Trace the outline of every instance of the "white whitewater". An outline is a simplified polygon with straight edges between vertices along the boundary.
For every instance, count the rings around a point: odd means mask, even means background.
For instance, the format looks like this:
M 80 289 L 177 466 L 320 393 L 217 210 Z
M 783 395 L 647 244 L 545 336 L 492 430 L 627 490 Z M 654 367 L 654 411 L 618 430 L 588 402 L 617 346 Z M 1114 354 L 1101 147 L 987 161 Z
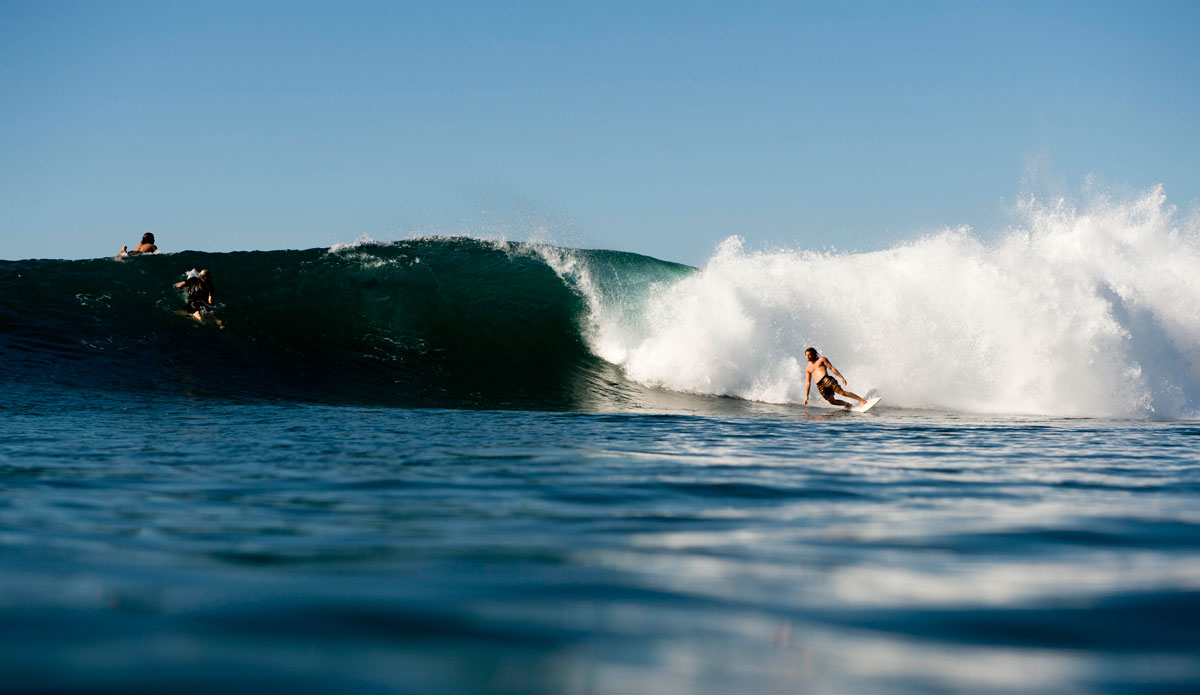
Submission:
M 1095 416 L 1194 417 L 1200 398 L 1200 238 L 1195 220 L 1183 221 L 1158 187 L 1130 201 L 1097 199 L 1083 212 L 1061 201 L 1049 206 L 1030 200 L 1022 207 L 1022 222 L 996 241 L 984 242 L 966 228 L 954 229 L 872 253 L 841 254 L 806 251 L 747 251 L 738 236 L 727 239 L 699 272 L 631 299 L 606 297 L 574 266 L 565 274 L 590 303 L 592 349 L 640 383 L 686 392 L 723 395 L 776 403 L 803 401 L 803 349 L 810 345 L 829 356 L 859 394 L 877 388 L 892 406 L 941 408 L 979 412 Z M 563 258 L 551 264 L 565 270 Z

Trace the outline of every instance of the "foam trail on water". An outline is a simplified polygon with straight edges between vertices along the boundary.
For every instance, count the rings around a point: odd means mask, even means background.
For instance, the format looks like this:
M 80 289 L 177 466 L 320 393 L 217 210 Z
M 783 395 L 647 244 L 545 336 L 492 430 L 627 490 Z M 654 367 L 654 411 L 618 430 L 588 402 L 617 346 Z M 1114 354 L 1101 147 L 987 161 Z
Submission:
M 834 254 L 805 251 L 749 252 L 738 237 L 727 238 L 700 272 L 649 291 L 638 312 L 605 309 L 606 299 L 585 283 L 575 286 L 588 295 L 593 326 L 588 335 L 595 354 L 622 366 L 629 377 L 641 383 L 687 392 L 727 395 L 770 402 L 803 402 L 803 349 L 810 344 L 832 359 L 858 394 L 877 387 L 891 405 L 1005 413 L 1114 416 L 1194 417 L 1200 398 L 1200 235 L 1192 222 L 1181 226 L 1159 187 L 1129 201 L 1095 200 L 1082 212 L 1061 201 L 1048 206 L 1031 199 L 1022 206 L 1022 222 L 996 242 L 982 242 L 967 228 L 953 229 L 874 253 Z

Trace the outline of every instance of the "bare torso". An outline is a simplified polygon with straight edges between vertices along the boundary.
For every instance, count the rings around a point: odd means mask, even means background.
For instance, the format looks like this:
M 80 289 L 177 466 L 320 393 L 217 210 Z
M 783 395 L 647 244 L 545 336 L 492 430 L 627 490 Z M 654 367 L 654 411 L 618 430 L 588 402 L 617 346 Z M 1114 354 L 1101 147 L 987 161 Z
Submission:
M 806 368 L 806 372 L 814 382 L 818 382 L 828 374 L 827 366 L 830 363 L 826 357 L 821 356 L 814 362 L 810 362 Z
M 120 256 L 127 255 L 132 256 L 146 254 L 156 254 L 158 251 L 156 245 L 144 242 L 138 244 L 133 250 L 129 250 L 126 246 L 122 246 L 121 250 L 119 253 Z
M 821 356 L 814 359 L 810 356 L 810 361 L 806 368 L 805 399 L 804 403 L 807 406 L 811 384 L 815 382 L 822 397 L 832 404 L 841 407 L 849 407 L 850 404 L 839 400 L 834 397 L 835 393 L 840 394 L 858 400 L 861 405 L 866 400 L 857 395 L 844 390 L 843 385 L 838 383 L 838 379 L 846 381 L 845 377 L 838 371 L 826 357 Z M 824 380 L 828 377 L 829 381 Z

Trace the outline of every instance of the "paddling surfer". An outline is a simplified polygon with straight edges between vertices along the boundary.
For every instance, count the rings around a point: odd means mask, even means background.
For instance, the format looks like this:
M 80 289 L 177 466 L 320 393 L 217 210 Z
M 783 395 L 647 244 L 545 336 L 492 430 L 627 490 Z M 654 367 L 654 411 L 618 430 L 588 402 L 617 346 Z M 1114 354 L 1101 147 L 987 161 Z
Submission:
M 839 407 L 849 408 L 852 404 L 837 399 L 834 394 L 839 394 L 859 401 L 859 405 L 865 404 L 866 400 L 855 394 L 847 391 L 838 383 L 837 378 L 842 379 L 843 384 L 848 380 L 834 367 L 827 357 L 820 356 L 815 348 L 809 347 L 804 351 L 809 363 L 806 368 L 805 393 L 804 405 L 808 404 L 810 388 L 815 375 L 817 381 L 816 385 L 819 393 L 830 403 Z
M 144 254 L 156 254 L 158 250 L 155 244 L 155 236 L 151 233 L 144 233 L 141 242 L 132 250 L 128 250 L 127 245 L 123 246 L 118 256 L 132 256 Z
M 224 327 L 214 313 L 215 305 L 215 287 L 210 270 L 205 269 L 198 272 L 193 269 L 187 272 L 185 280 L 175 284 L 175 287 L 185 289 L 186 294 L 187 308 L 183 313 L 189 314 L 197 320 L 202 322 L 207 318 L 212 320 L 220 327 Z

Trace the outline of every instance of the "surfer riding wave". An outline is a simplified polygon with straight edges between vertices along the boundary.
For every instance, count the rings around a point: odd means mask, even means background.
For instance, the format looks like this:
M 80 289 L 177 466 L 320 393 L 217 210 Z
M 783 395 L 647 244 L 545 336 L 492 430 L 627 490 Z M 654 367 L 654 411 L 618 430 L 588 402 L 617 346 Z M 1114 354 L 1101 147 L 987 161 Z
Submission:
M 833 405 L 845 408 L 850 408 L 851 404 L 836 398 L 835 393 L 857 400 L 860 406 L 867 404 L 866 399 L 845 390 L 837 380 L 834 375 L 846 382 L 845 378 L 832 364 L 827 357 L 820 356 L 815 348 L 809 347 L 804 352 L 810 364 L 806 367 L 805 392 L 804 405 L 808 404 L 810 390 L 813 378 L 817 377 L 817 389 L 823 398 Z

